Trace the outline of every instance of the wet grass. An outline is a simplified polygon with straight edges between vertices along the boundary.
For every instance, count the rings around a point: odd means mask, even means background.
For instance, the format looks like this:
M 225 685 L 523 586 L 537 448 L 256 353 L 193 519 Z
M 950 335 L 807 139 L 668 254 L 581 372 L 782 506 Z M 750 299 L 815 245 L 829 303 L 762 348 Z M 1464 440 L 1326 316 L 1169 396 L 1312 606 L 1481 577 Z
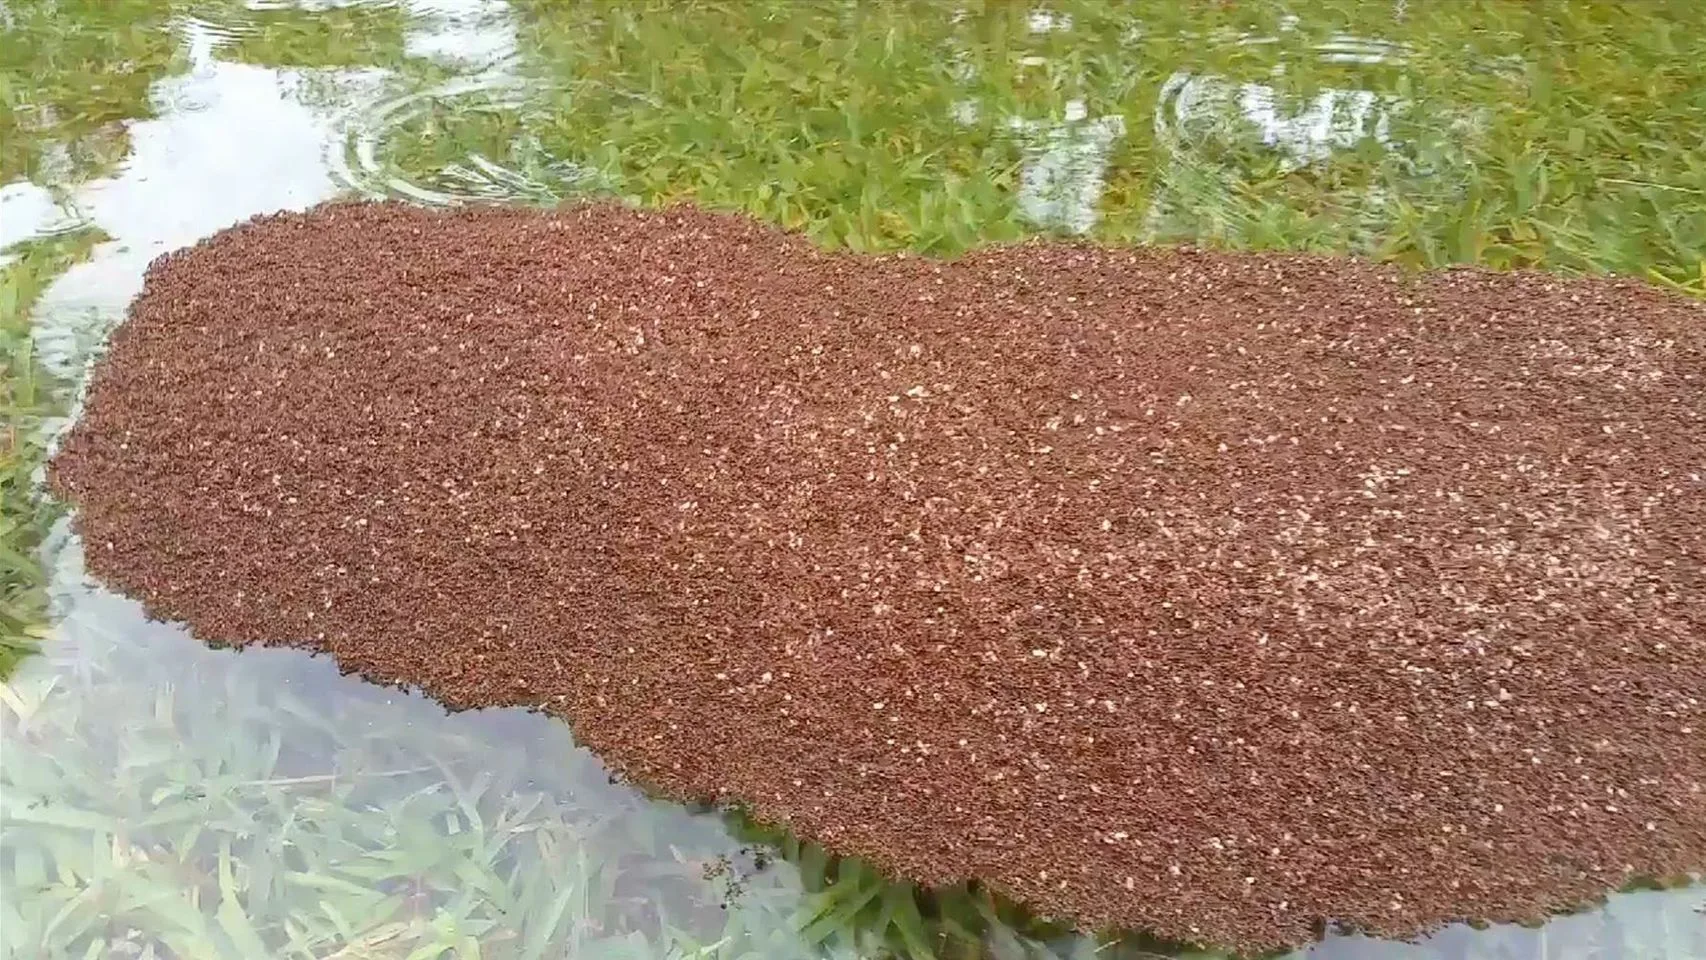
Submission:
M 1697 127 L 1706 110 L 1706 6 L 1691 2 L 1142 3 L 824 3 L 576 4 L 515 0 L 517 53 L 506 69 L 357 116 L 372 157 L 353 164 L 356 187 L 384 195 L 542 203 L 610 193 L 646 205 L 688 200 L 781 222 L 831 246 L 950 254 L 978 244 L 1080 229 L 1105 241 L 1347 251 L 1421 267 L 1466 261 L 1501 268 L 1626 272 L 1706 297 L 1706 162 Z M 56 514 L 35 496 L 44 420 L 63 412 L 69 391 L 43 374 L 30 340 L 31 303 L 96 237 L 86 232 L 13 247 L 1 278 L 0 666 L 53 633 L 37 664 L 0 689 L 0 954 L 34 956 L 344 957 L 1153 957 L 1182 951 L 1132 937 L 1077 939 L 972 885 L 924 891 L 738 817 L 697 816 L 611 784 L 557 723 L 514 715 L 443 717 L 430 704 L 334 677 L 286 655 L 206 651 L 97 597 L 51 594 L 38 550 Z M 217 36 L 219 58 L 275 68 L 385 67 L 399 95 L 457 75 L 452 67 L 405 57 L 412 17 L 391 3 L 298 7 L 132 0 L 20 0 L 6 4 L 0 50 L 0 185 L 28 178 L 63 192 L 112 171 L 130 148 L 125 121 L 154 115 L 150 84 L 184 66 L 179 40 L 190 17 Z M 1390 945 L 1369 956 L 1683 957 L 1706 953 L 1699 915 L 1618 903 L 1546 927 L 1447 937 L 1432 954 Z
M 129 150 L 126 122 L 150 116 L 149 87 L 176 63 L 176 42 L 166 30 L 169 12 L 150 0 L 25 0 L 0 9 L 0 186 L 27 180 L 61 191 L 113 169 Z M 31 334 L 31 312 L 39 296 L 64 269 L 86 256 L 99 234 L 88 230 L 25 241 L 0 253 L 0 516 L 0 680 L 47 634 L 44 572 L 37 552 L 58 511 L 38 496 L 38 475 L 46 447 L 41 425 L 65 410 L 68 386 L 51 378 L 39 364 Z
M 333 665 L 274 651 L 241 654 L 205 649 L 168 628 L 140 624 L 114 599 L 95 598 L 61 607 L 63 640 L 41 653 L 58 667 L 0 687 L 0 712 L 9 742 L 40 745 L 39 751 L 12 749 L 0 771 L 6 897 L 0 899 L 0 942 L 23 956 L 133 956 L 148 948 L 181 957 L 758 957 L 1042 958 L 1073 954 L 1069 926 L 1042 923 L 974 887 L 926 891 L 887 880 L 863 863 L 743 822 L 735 815 L 660 804 L 605 777 L 602 766 L 551 719 L 512 712 L 445 715 L 427 700 L 337 677 Z M 1131 939 L 1094 944 L 1098 957 L 1149 958 L 1151 945 Z
M 476 157 L 532 185 L 539 199 L 612 192 L 649 205 L 686 199 L 783 223 L 831 246 L 947 252 L 1061 226 L 1028 218 L 1021 202 L 1027 161 L 1055 146 L 1105 142 L 1097 159 L 1105 181 L 1092 234 L 1115 242 L 1202 242 L 1220 246 L 1348 251 L 1419 266 L 1458 263 L 1577 272 L 1616 271 L 1698 286 L 1706 253 L 1706 156 L 1688 134 L 1706 103 L 1706 11 L 1694 4 L 1413 3 L 1399 21 L 1388 4 L 1329 2 L 1300 6 L 1298 21 L 1280 4 L 1049 4 L 1045 23 L 1034 8 L 1006 2 L 921 5 L 705 3 L 683 17 L 646 4 L 562 6 L 523 1 L 524 73 L 536 85 L 524 109 L 493 109 L 476 96 L 449 96 L 388 132 L 388 171 L 447 193 L 478 196 Z M 1264 131 L 1247 104 L 1264 98 L 1276 120 Z
M 361 67 L 395 62 L 401 58 L 406 14 L 395 5 L 331 6 L 317 12 L 284 6 L 241 11 L 233 6 L 205 5 L 197 8 L 216 25 L 238 23 L 241 28 L 230 32 L 230 43 L 221 50 L 221 58 L 273 67 L 304 67 L 308 68 Z
M 510 711 L 449 716 L 424 699 L 338 677 L 334 665 L 277 651 L 206 650 L 170 628 L 144 624 L 123 600 L 60 597 L 60 639 L 39 654 L 53 665 L 0 687 L 0 719 L 8 748 L 1 768 L 0 947 L 30 957 L 143 956 L 250 958 L 843 957 L 1155 960 L 1158 955 L 1223 959 L 1219 953 L 1179 951 L 1133 937 L 1077 940 L 1067 925 L 1040 922 L 974 886 L 927 891 L 885 879 L 864 864 L 724 815 L 660 804 L 605 777 L 601 766 L 554 720 Z M 1685 957 L 1699 942 L 1687 921 L 1624 902 L 1553 927 L 1554 946 L 1544 955 L 1533 931 L 1493 930 L 1445 955 L 1464 958 Z
M 171 12 L 155 0 L 24 0 L 7 4 L 0 19 L 0 185 L 22 178 L 45 184 L 70 184 L 101 174 L 122 159 L 129 147 L 124 122 L 150 115 L 149 86 L 176 62 L 176 41 L 166 29 Z
M 606 786 L 593 761 L 560 736 L 532 748 L 495 754 L 476 717 L 461 724 L 432 723 L 435 707 L 416 699 L 398 706 L 384 693 L 352 683 L 335 708 L 278 682 L 293 671 L 220 664 L 220 653 L 178 649 L 168 661 L 144 637 L 107 635 L 91 620 L 74 620 L 67 629 L 83 647 L 55 677 L 0 690 L 11 735 L 53 744 L 52 753 L 12 751 L 1 773 L 9 855 L 3 937 L 32 956 L 135 955 L 148 948 L 183 957 L 435 957 L 654 956 L 650 943 L 670 943 L 657 900 L 716 913 L 693 850 L 669 851 L 643 801 Z M 654 849 L 660 858 L 638 863 L 640 849 Z M 138 669 L 151 683 L 123 675 Z
M 100 234 L 86 230 L 21 244 L 8 253 L 12 260 L 0 267 L 0 681 L 4 681 L 21 658 L 37 649 L 38 641 L 48 634 L 45 574 L 38 550 L 58 515 L 57 505 L 39 495 L 39 472 L 46 450 L 45 423 L 63 412 L 65 385 L 55 381 L 38 363 L 30 333 L 31 309 L 48 283 L 68 266 L 86 257 Z

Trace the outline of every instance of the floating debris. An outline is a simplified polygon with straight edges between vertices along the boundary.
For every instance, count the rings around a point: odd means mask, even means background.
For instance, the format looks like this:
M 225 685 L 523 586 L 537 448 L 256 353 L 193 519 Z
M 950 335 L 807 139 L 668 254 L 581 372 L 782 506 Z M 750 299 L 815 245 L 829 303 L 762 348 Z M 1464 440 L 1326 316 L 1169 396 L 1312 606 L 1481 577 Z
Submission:
M 1323 920 L 1402 937 L 1457 918 L 1530 920 L 1645 876 L 1670 877 L 1706 864 L 1706 306 L 1627 280 L 1453 270 L 1413 276 L 1355 260 L 1038 242 L 978 251 L 955 261 L 831 253 L 741 217 L 591 204 L 551 211 L 342 204 L 260 218 L 160 260 L 94 376 L 85 413 L 53 466 L 97 575 L 213 643 L 308 646 L 377 681 L 415 684 L 455 707 L 526 704 L 561 715 L 616 769 L 675 797 L 741 803 L 757 816 L 926 884 L 975 877 L 1047 914 L 1253 950 L 1307 942 Z

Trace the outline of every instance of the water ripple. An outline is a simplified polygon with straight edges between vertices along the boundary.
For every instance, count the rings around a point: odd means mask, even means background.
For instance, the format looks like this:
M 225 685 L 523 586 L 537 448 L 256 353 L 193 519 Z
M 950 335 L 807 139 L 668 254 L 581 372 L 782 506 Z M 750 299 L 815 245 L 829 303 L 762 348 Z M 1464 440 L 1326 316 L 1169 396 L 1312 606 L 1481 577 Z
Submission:
M 521 121 L 530 104 L 538 104 L 541 84 L 490 71 L 388 99 L 347 117 L 329 158 L 333 176 L 342 187 L 372 198 L 401 198 L 432 205 L 478 202 L 553 203 L 586 186 L 591 178 L 581 166 L 550 156 Z

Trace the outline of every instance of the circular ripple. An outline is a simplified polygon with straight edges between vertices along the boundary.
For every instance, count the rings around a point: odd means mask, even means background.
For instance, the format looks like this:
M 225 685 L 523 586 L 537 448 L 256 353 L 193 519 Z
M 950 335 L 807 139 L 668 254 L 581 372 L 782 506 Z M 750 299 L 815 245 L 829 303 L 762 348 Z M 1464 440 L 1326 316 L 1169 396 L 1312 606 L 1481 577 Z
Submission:
M 436 206 L 468 202 L 554 203 L 567 196 L 589 191 L 595 179 L 577 164 L 549 156 L 527 127 L 540 111 L 549 87 L 496 72 L 453 80 L 431 88 L 391 98 L 347 117 L 329 159 L 335 181 L 369 198 L 396 198 Z

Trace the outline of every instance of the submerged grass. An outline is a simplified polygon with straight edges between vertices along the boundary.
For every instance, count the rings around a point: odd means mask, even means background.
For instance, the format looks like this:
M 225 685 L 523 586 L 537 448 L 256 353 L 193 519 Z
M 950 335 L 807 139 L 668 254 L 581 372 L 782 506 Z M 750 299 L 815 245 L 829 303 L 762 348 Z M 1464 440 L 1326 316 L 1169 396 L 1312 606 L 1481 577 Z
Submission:
M 766 218 L 838 247 L 945 253 L 1042 232 L 1081 233 L 1109 241 L 1348 251 L 1416 266 L 1455 263 L 1635 274 L 1706 297 L 1706 164 L 1697 123 L 1706 110 L 1706 7 L 1696 3 L 1362 2 L 1110 5 L 1094 0 L 888 4 L 784 2 L 580 4 L 511 0 L 515 53 L 465 68 L 410 57 L 407 37 L 428 19 L 390 3 L 313 5 L 72 0 L 17 0 L 0 9 L 0 186 L 23 177 L 63 191 L 111 169 L 129 150 L 125 121 L 152 116 L 151 82 L 181 65 L 185 31 L 206 30 L 221 60 L 296 69 L 388 67 L 397 96 L 355 116 L 348 159 L 359 189 L 420 199 L 540 202 L 611 193 L 645 205 L 687 200 Z M 1078 938 L 971 885 L 924 891 L 733 814 L 687 813 L 613 784 L 557 723 L 514 714 L 444 716 L 422 700 L 333 677 L 331 667 L 280 653 L 207 651 L 113 598 L 80 590 L 75 547 L 47 553 L 62 569 L 51 597 L 38 545 L 53 538 L 53 510 L 35 497 L 44 420 L 64 411 L 68 391 L 42 374 L 30 340 L 30 303 L 98 238 L 87 231 L 13 247 L 0 284 L 5 432 L 0 457 L 0 667 L 54 628 L 59 639 L 0 693 L 0 955 L 259 957 L 1145 957 L 1193 954 L 1133 937 Z M 1706 928 L 1676 895 L 1648 894 L 1532 930 L 1447 931 L 1433 948 L 1369 947 L 1367 956 L 1706 957 Z
M 0 955 L 27 957 L 137 956 L 219 958 L 807 958 L 818 957 L 993 958 L 1224 958 L 1223 953 L 1175 951 L 1135 938 L 1075 939 L 1066 925 L 1039 922 L 974 886 L 928 891 L 888 880 L 862 863 L 748 824 L 713 813 L 660 804 L 605 777 L 602 766 L 550 718 L 505 711 L 446 716 L 431 701 L 337 676 L 335 665 L 278 651 L 208 650 L 167 626 L 145 624 L 128 601 L 73 589 L 58 595 L 60 639 L 40 653 L 55 669 L 31 671 L 0 689 L 0 725 L 7 747 L 0 773 Z M 1654 913 L 1627 899 L 1604 911 L 1559 920 L 1545 955 L 1534 932 L 1508 929 L 1442 946 L 1440 954 L 1463 958 L 1686 957 L 1703 943 L 1685 920 Z M 62 584 L 79 582 L 76 549 L 61 553 Z
M 460 92 L 386 130 L 388 173 L 458 197 L 482 168 L 522 174 L 548 197 L 612 192 L 649 205 L 684 199 L 777 221 L 828 245 L 947 253 L 1044 230 L 1085 231 L 1110 240 L 1349 251 L 1419 266 L 1465 263 L 1579 272 L 1615 271 L 1687 283 L 1706 258 L 1706 158 L 1688 132 L 1706 103 L 1706 9 L 1692 3 L 1421 3 L 1393 6 L 1360 2 L 1108 5 L 1099 2 L 882 4 L 704 3 L 682 16 L 673 4 L 562 5 L 524 0 L 522 75 L 534 84 L 522 109 L 497 108 Z
M 17 0 L 0 7 L 0 186 L 23 177 L 41 183 L 75 183 L 108 170 L 130 149 L 124 123 L 150 114 L 149 87 L 176 62 L 177 41 L 165 28 L 170 21 L 170 9 L 155 0 Z
M 22 0 L 0 7 L 0 187 L 30 181 L 62 194 L 74 185 L 112 170 L 130 149 L 126 123 L 152 115 L 149 88 L 177 62 L 177 42 L 167 30 L 171 11 L 152 0 Z M 0 251 L 0 681 L 48 633 L 45 579 L 38 550 L 58 511 L 39 495 L 38 480 L 47 441 L 42 425 L 65 412 L 69 386 L 52 378 L 37 359 L 31 324 L 32 310 L 40 295 L 65 268 L 86 257 L 100 237 L 98 230 L 80 229 L 26 240 Z
M 121 636 L 105 633 L 98 603 L 72 611 L 64 629 L 79 651 L 56 646 L 43 656 L 68 658 L 57 673 L 0 689 L 0 710 L 10 739 L 51 744 L 52 751 L 11 750 L 0 773 L 7 893 L 0 906 L 0 943 L 14 956 L 117 956 L 155 951 L 182 957 L 650 957 L 677 943 L 686 955 L 704 946 L 684 932 L 721 919 L 715 886 L 701 879 L 706 851 L 686 813 L 660 817 L 641 796 L 606 783 L 594 761 L 544 718 L 469 715 L 447 723 L 432 704 L 332 677 L 332 666 L 268 654 L 247 655 L 233 670 L 228 654 L 178 647 L 184 640 L 156 627 Z M 505 723 L 527 740 L 494 754 L 491 742 Z
M 63 412 L 63 385 L 55 382 L 36 359 L 30 325 L 31 308 L 51 280 L 70 265 L 86 257 L 100 234 L 86 230 L 24 243 L 9 252 L 11 260 L 0 267 L 0 681 L 4 680 L 22 657 L 36 649 L 39 640 L 48 634 L 45 575 L 38 550 L 57 516 L 56 505 L 39 495 L 39 472 L 45 453 L 44 423 Z

